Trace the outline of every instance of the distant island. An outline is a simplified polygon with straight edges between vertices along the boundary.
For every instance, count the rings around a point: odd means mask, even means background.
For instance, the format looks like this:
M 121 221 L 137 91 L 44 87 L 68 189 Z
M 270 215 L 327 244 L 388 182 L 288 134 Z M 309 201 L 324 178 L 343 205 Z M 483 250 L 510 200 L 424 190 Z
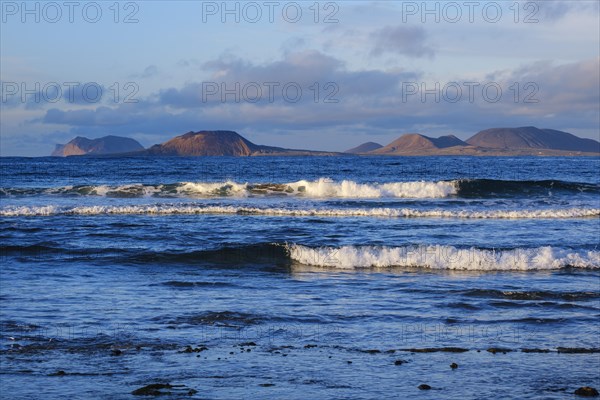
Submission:
M 338 153 L 316 151 L 289 149 L 254 144 L 237 133 L 232 131 L 201 131 L 199 132 L 189 132 L 183 135 L 178 136 L 162 144 L 155 145 L 144 151 L 140 152 L 140 155 L 163 156 L 269 156 L 292 155 L 296 156 L 311 155 L 335 155 Z
M 383 147 L 381 144 L 373 142 L 367 142 L 351 149 L 345 151 L 344 153 L 357 154 L 361 154 L 370 152 L 379 149 Z
M 553 156 L 600 155 L 600 142 L 590 139 L 580 138 L 570 133 L 549 129 L 539 129 L 535 127 L 520 127 L 518 128 L 494 128 L 481 131 L 465 141 L 463 141 L 452 135 L 434 138 L 414 133 L 403 135 L 389 144 L 380 148 L 358 153 L 368 155 L 387 155 L 410 156 L 441 155 L 505 156 L 515 156 L 538 155 Z M 345 152 L 352 153 L 365 144 Z
M 65 145 L 57 145 L 51 156 L 94 155 L 163 156 L 334 156 L 347 154 L 375 156 L 380 155 L 411 156 L 456 155 L 487 156 L 525 156 L 529 155 L 556 156 L 600 155 L 600 141 L 581 138 L 566 132 L 550 129 L 539 129 L 535 127 L 521 127 L 517 128 L 494 128 L 481 131 L 464 141 L 451 134 L 435 138 L 416 133 L 405 134 L 385 146 L 372 142 L 365 143 L 341 153 L 333 152 L 290 149 L 254 144 L 235 132 L 226 130 L 190 132 L 175 137 L 161 144 L 156 144 L 145 150 L 137 141 L 125 137 L 109 136 L 93 140 L 78 136 Z
M 66 144 L 57 144 L 51 156 L 93 155 L 101 155 L 141 151 L 145 149 L 140 143 L 133 139 L 124 137 L 114 136 L 107 136 L 96 139 L 90 139 L 78 136 Z
M 368 154 L 391 155 L 414 155 L 427 154 L 433 152 L 438 152 L 443 149 L 450 149 L 464 147 L 469 145 L 456 137 L 452 135 L 444 136 L 437 138 L 433 138 L 419 134 L 406 134 L 387 145 L 377 149 L 368 152 Z

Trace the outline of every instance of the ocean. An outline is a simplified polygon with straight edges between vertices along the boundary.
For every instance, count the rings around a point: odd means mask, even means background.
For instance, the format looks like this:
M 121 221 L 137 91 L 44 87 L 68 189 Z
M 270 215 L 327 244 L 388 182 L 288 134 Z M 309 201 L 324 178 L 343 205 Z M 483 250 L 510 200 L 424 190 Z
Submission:
M 391 398 L 456 399 L 563 399 L 582 386 L 600 387 L 600 159 L 596 157 L 245 157 L 151 158 L 137 157 L 1 158 L 0 209 L 1 260 L 0 279 L 0 397 L 8 399 L 130 399 L 147 392 L 166 398 L 386 399 Z

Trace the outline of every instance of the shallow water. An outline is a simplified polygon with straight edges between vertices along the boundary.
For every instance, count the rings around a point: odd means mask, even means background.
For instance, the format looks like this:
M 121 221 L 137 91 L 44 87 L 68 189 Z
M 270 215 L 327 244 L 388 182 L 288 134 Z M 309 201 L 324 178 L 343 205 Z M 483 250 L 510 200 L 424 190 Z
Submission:
M 133 398 L 132 391 L 151 383 L 172 383 L 171 398 L 187 397 L 189 388 L 198 392 L 188 398 L 387 398 L 391 397 L 462 398 L 564 398 L 581 386 L 600 387 L 600 196 L 599 158 L 356 158 L 247 158 L 209 157 L 170 159 L 126 158 L 1 158 L 0 221 L 2 241 L 0 287 L 1 396 L 5 398 Z M 424 382 L 433 388 L 427 392 L 416 388 Z

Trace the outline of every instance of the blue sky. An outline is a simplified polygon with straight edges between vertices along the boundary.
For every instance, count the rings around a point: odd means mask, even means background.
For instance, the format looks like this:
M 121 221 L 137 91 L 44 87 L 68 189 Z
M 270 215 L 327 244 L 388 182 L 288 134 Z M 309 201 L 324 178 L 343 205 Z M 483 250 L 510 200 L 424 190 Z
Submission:
M 2 87 L 0 155 L 47 156 L 57 143 L 65 143 L 77 135 L 93 138 L 111 134 L 133 137 L 147 147 L 191 130 L 232 129 L 258 144 L 325 150 L 344 150 L 369 140 L 386 144 L 404 133 L 417 132 L 432 136 L 454 134 L 464 140 L 483 128 L 527 125 L 564 130 L 585 137 L 600 139 L 600 13 L 597 1 L 477 2 L 394 1 L 222 2 L 181 1 L 95 2 L 23 2 L 1 1 L 0 76 Z

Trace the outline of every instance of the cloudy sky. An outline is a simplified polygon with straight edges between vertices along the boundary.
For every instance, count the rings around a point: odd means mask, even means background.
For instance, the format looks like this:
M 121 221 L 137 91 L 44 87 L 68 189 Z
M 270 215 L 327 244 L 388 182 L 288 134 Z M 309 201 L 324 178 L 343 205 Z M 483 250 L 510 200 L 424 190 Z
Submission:
M 485 128 L 496 127 L 533 126 L 558 129 L 598 140 L 600 133 L 600 13 L 597 1 L 477 2 L 361 1 L 311 2 L 264 1 L 250 2 L 171 1 L 105 2 L 1 2 L 0 68 L 1 92 L 0 155 L 47 156 L 57 143 L 65 143 L 77 135 L 95 138 L 111 134 L 133 137 L 146 147 L 191 130 L 233 129 L 258 144 L 324 150 L 345 150 L 368 140 L 387 144 L 403 133 L 417 132 L 432 136 L 452 134 L 464 139 Z

